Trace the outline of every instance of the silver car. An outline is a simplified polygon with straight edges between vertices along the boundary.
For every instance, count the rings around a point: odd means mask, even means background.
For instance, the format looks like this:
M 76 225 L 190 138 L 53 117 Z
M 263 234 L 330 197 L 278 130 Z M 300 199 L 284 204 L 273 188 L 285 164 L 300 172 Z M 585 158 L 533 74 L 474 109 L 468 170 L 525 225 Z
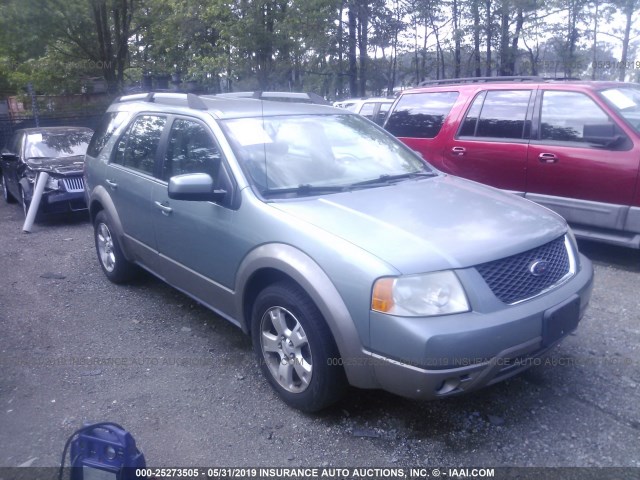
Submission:
M 86 196 L 94 226 L 97 255 L 105 275 L 115 283 L 126 282 L 141 266 L 250 334 L 260 367 L 273 388 L 289 406 L 313 412 L 336 402 L 349 384 L 360 388 L 383 389 L 410 398 L 431 399 L 467 392 L 505 379 L 531 366 L 532 361 L 575 329 L 592 294 L 592 263 L 578 252 L 574 238 L 561 216 L 516 196 L 439 172 L 381 128 L 349 111 L 323 106 L 164 93 L 122 97 L 109 108 L 87 151 L 85 172 Z

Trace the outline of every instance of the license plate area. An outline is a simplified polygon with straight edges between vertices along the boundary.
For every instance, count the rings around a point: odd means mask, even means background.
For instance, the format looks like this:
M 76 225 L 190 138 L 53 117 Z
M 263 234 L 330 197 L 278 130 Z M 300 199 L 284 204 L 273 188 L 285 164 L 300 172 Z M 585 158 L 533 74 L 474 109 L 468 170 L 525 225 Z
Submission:
M 551 345 L 572 331 L 577 327 L 579 321 L 580 303 L 580 298 L 576 295 L 558 306 L 546 311 L 543 318 L 542 335 L 542 346 L 546 347 Z

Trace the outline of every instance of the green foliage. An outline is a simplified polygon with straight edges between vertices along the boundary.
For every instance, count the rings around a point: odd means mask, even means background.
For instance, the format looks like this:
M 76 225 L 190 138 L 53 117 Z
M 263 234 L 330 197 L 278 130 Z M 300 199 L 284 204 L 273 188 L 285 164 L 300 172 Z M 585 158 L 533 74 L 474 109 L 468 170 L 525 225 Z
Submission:
M 368 94 L 381 94 L 394 87 L 410 85 L 422 79 L 475 74 L 479 54 L 482 74 L 503 71 L 506 61 L 515 74 L 568 74 L 590 78 L 594 55 L 603 61 L 613 56 L 612 49 L 626 42 L 625 53 L 633 52 L 635 31 L 606 27 L 619 14 L 626 18 L 635 13 L 638 0 L 614 0 L 598 3 L 597 18 L 594 0 L 454 0 L 372 0 L 204 0 L 4 0 L 0 5 L 0 94 L 24 93 L 26 84 L 31 82 L 39 94 L 79 93 L 86 89 L 90 78 L 105 78 L 114 91 L 138 82 L 146 75 L 169 75 L 179 73 L 184 82 L 195 81 L 206 91 L 262 89 L 315 91 L 332 98 L 343 94 L 347 84 L 360 85 L 360 80 L 349 82 L 349 54 L 359 77 L 364 77 Z M 347 14 L 355 12 L 358 45 L 349 53 Z M 552 61 L 578 67 L 551 70 Z M 598 78 L 612 78 L 611 72 L 602 70 Z M 367 51 L 368 63 L 355 59 Z

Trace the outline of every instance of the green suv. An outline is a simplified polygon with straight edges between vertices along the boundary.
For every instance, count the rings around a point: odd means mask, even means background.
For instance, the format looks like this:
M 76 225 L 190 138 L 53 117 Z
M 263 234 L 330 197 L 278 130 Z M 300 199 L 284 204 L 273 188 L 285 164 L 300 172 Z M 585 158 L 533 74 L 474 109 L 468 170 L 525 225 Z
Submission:
M 141 266 L 250 334 L 258 362 L 267 379 L 285 403 L 308 412 L 321 409 L 340 399 L 347 385 L 384 390 L 412 398 L 430 399 L 467 392 L 515 375 L 576 328 L 590 298 L 593 274 L 591 262 L 579 254 L 573 237 L 562 217 L 519 197 L 439 172 L 381 128 L 354 113 L 327 106 L 166 93 L 122 97 L 109 108 L 88 149 L 85 166 L 86 197 L 94 227 L 96 248 L 102 271 L 115 283 L 126 282 Z

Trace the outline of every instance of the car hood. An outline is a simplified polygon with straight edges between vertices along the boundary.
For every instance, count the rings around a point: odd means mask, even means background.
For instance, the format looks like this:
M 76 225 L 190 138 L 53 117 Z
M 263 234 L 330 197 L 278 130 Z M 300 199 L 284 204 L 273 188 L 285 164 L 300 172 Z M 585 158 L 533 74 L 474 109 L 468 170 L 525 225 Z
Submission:
M 84 155 L 79 156 L 62 157 L 52 158 L 28 158 L 25 162 L 32 170 L 43 171 L 65 175 L 80 173 L 83 171 L 84 159 Z
M 407 274 L 452 268 L 462 268 L 509 256 L 541 245 L 566 233 L 567 227 L 563 219 L 549 210 L 513 194 L 507 193 L 453 176 L 443 175 L 427 179 L 407 181 L 386 186 L 291 201 L 273 202 L 272 206 L 358 246 L 391 265 L 401 273 Z

